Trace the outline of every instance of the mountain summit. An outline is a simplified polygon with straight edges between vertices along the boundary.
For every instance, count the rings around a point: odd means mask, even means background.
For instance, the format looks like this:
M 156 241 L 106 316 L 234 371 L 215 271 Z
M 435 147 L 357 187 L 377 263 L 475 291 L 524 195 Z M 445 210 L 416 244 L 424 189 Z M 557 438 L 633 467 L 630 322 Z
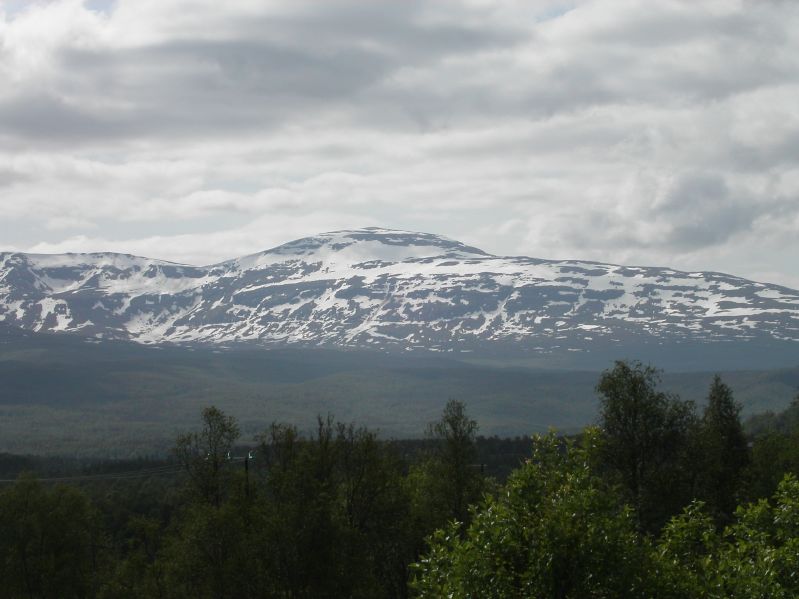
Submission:
M 622 266 L 598 263 L 495 256 L 442 236 L 377 228 L 330 232 L 300 239 L 263 252 L 201 268 L 113 253 L 48 255 L 0 253 L 0 322 L 33 331 L 71 331 L 96 340 L 123 339 L 144 343 L 299 345 L 409 351 L 414 349 L 536 356 L 586 354 L 611 347 L 652 346 L 722 348 L 771 348 L 791 362 L 799 362 L 799 291 L 719 273 L 685 272 L 664 268 Z
M 282 261 L 311 256 L 315 259 L 356 262 L 360 260 L 371 260 L 400 261 L 413 258 L 443 256 L 448 256 L 464 258 L 470 256 L 488 256 L 485 252 L 445 237 L 431 234 L 396 230 L 374 227 L 368 227 L 362 229 L 335 231 L 296 240 L 258 254 L 233 261 L 241 263 L 251 260 L 258 262 L 260 257 L 265 264 L 271 260 Z

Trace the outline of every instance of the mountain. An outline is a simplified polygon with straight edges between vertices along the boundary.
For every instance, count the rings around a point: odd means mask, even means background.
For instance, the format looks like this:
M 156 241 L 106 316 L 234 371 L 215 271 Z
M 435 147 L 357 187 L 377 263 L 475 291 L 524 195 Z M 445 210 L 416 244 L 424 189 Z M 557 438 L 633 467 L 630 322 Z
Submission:
M 71 332 L 93 340 L 130 340 L 145 344 L 284 346 L 472 353 L 475 357 L 511 359 L 546 365 L 589 366 L 606 363 L 609 355 L 652 359 L 667 367 L 749 367 L 795 366 L 799 361 L 799 291 L 715 272 L 683 272 L 667 268 L 624 266 L 572 260 L 561 261 L 496 256 L 438 235 L 373 228 L 326 233 L 294 241 L 267 251 L 205 267 L 196 267 L 114 253 L 47 255 L 0 253 L 0 322 L 30 331 Z

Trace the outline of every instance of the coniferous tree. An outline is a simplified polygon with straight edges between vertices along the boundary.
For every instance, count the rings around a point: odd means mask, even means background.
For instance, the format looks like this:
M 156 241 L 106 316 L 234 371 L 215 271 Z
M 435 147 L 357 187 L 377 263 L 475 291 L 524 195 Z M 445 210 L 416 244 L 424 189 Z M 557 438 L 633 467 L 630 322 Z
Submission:
M 735 402 L 731 389 L 716 374 L 709 390 L 708 399 L 700 425 L 700 445 L 702 452 L 702 475 L 699 483 L 700 497 L 720 524 L 728 523 L 737 505 L 742 482 L 742 475 L 750 459 L 748 443 L 740 421 L 740 405 Z

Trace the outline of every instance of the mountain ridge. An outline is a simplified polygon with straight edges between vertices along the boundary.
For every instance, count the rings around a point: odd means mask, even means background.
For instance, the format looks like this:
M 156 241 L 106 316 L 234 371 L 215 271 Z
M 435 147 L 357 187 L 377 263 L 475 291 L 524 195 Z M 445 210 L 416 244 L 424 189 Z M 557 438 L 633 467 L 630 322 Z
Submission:
M 548 260 L 518 256 L 496 256 L 441 235 L 377 228 L 329 232 L 296 240 L 264 251 L 202 267 L 115 253 L 53 254 L 0 253 L 0 322 L 32 331 L 71 331 L 97 340 L 123 339 L 152 344 L 244 344 L 273 346 L 297 344 L 312 347 L 374 348 L 382 350 L 495 353 L 553 356 L 645 345 L 750 343 L 787 348 L 790 363 L 799 362 L 799 291 L 716 272 L 690 272 L 661 267 L 629 266 L 577 260 Z

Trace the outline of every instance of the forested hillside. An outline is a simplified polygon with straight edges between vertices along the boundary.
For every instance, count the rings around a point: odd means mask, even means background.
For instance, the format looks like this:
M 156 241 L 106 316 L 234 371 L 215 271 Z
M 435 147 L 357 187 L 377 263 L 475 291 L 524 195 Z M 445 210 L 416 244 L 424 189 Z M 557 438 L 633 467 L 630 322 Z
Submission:
M 127 342 L 89 343 L 73 335 L 35 334 L 0 325 L 0 452 L 123 458 L 167 453 L 177 433 L 198 424 L 201 409 L 212 404 L 236 418 L 247 441 L 275 421 L 290 422 L 306 433 L 315 428 L 315 415 L 331 413 L 343 421 L 356 422 L 377 432 L 382 439 L 420 437 L 426 423 L 436 419 L 442 400 L 452 397 L 465 401 L 485 436 L 515 436 L 547 431 L 550 426 L 569 433 L 596 422 L 598 400 L 594 388 L 599 371 L 549 370 L 430 354 L 407 356 L 369 352 L 288 349 L 215 351 L 207 348 L 145 347 Z M 779 370 L 721 372 L 747 415 L 785 409 L 799 386 L 799 367 Z M 665 373 L 663 387 L 700 404 L 714 372 Z

